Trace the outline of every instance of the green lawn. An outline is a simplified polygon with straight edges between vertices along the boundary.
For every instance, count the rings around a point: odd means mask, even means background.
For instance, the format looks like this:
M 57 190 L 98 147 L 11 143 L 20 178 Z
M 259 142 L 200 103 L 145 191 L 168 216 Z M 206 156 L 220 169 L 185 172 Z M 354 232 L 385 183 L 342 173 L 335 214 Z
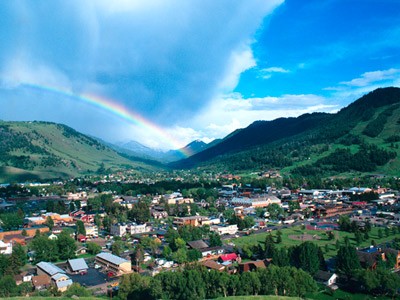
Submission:
M 388 297 L 382 296 L 377 297 L 370 295 L 358 293 L 353 293 L 347 292 L 339 289 L 333 292 L 330 292 L 326 290 L 323 290 L 317 293 L 311 294 L 307 294 L 304 299 L 326 300 L 346 299 L 351 300 L 360 300 L 375 299 L 388 300 L 392 298 Z
M 302 230 L 300 226 L 295 226 L 290 228 L 281 229 L 282 235 L 282 243 L 276 245 L 279 246 L 285 246 L 287 247 L 301 244 L 302 240 L 294 240 L 288 237 L 294 235 L 301 236 L 303 233 L 319 237 L 319 239 L 313 239 L 312 241 L 320 246 L 324 252 L 325 258 L 329 258 L 335 256 L 337 252 L 335 245 L 336 240 L 329 240 L 325 232 L 326 231 L 310 230 Z M 400 238 L 400 234 L 390 235 L 388 237 L 378 238 L 378 228 L 374 226 L 369 234 L 369 239 L 356 246 L 356 244 L 353 233 L 351 233 L 340 231 L 335 231 L 336 238 L 337 237 L 341 243 L 347 235 L 353 245 L 361 248 L 370 246 L 373 239 L 378 244 L 379 244 L 393 240 L 396 237 Z M 253 233 L 253 234 L 228 241 L 226 242 L 233 242 L 236 246 L 251 245 L 255 245 L 261 242 L 264 242 L 265 238 L 269 233 Z M 328 244 L 329 250 L 325 253 L 325 245 Z M 274 237 L 276 237 L 277 230 L 272 232 Z
M 213 298 L 213 300 L 245 300 L 249 299 L 254 300 L 276 300 L 295 299 L 301 299 L 303 298 L 293 297 L 276 296 L 268 295 L 263 295 L 261 296 L 231 296 L 227 297 Z

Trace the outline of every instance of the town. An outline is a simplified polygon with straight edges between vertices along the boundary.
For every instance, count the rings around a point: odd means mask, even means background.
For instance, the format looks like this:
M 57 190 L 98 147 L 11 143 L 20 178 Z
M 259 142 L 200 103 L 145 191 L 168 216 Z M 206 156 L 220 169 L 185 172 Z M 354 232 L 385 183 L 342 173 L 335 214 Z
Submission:
M 168 283 L 168 276 L 193 272 L 201 278 L 204 269 L 214 276 L 201 279 L 205 284 L 218 283 L 219 287 L 197 290 L 194 299 L 223 297 L 229 295 L 247 295 L 268 294 L 307 297 L 311 298 L 320 289 L 332 295 L 338 291 L 393 296 L 398 294 L 400 262 L 400 198 L 397 190 L 381 186 L 336 188 L 295 188 L 276 183 L 283 182 L 277 170 L 257 175 L 259 179 L 248 184 L 237 175 L 199 176 L 187 183 L 182 173 L 164 182 L 169 175 L 159 175 L 159 180 L 137 180 L 136 185 L 128 175 L 123 183 L 117 174 L 97 180 L 72 180 L 61 182 L 43 183 L 5 184 L 1 186 L 0 278 L 0 296 L 5 297 L 18 295 L 55 296 L 64 295 L 68 296 L 109 295 L 123 299 L 135 297 L 176 298 L 179 293 L 188 293 L 192 289 L 201 289 L 188 284 L 179 286 Z M 272 281 L 271 276 L 278 276 L 281 280 Z M 280 276 L 289 276 L 285 282 Z M 155 291 L 155 285 L 163 288 Z M 267 285 L 260 283 L 270 281 Z

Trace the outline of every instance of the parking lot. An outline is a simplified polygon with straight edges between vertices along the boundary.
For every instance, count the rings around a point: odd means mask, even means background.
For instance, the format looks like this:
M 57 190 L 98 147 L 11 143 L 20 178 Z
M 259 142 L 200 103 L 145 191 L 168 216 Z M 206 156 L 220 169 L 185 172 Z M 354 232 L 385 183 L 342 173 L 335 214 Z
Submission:
M 114 278 L 109 278 L 106 276 L 108 275 L 103 273 L 98 270 L 91 268 L 89 268 L 87 274 L 83 275 L 77 274 L 69 275 L 73 281 L 78 283 L 84 286 L 90 287 L 95 286 L 106 283 L 110 283 L 119 279 Z

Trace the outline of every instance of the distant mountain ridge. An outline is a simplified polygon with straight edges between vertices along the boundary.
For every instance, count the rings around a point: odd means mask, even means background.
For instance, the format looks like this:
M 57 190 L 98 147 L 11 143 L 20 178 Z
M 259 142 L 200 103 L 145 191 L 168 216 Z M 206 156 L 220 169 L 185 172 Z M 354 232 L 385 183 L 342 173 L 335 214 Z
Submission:
M 187 155 L 191 156 L 206 149 L 211 145 L 213 145 L 219 141 L 214 141 L 208 144 L 200 140 L 196 140 L 179 149 L 174 150 L 164 151 L 153 149 L 143 145 L 136 141 L 132 141 L 115 143 L 116 147 L 110 146 L 120 152 L 139 157 L 142 157 L 159 161 L 163 163 L 167 163 L 175 161 L 186 158 Z
M 366 164 L 370 164 L 369 170 L 380 170 L 395 173 L 395 169 L 400 165 L 399 160 L 393 157 L 399 157 L 397 140 L 400 141 L 400 88 L 391 87 L 378 89 L 363 96 L 335 114 L 319 113 L 307 114 L 294 118 L 281 118 L 270 121 L 257 121 L 245 128 L 237 130 L 223 139 L 217 144 L 188 158 L 169 164 L 174 168 L 187 168 L 198 167 L 222 169 L 233 171 L 249 169 L 282 168 L 291 172 L 297 172 L 299 166 L 304 166 L 304 173 L 312 168 L 317 172 L 318 168 L 317 164 L 311 165 L 309 162 L 314 160 L 321 164 L 329 173 L 337 173 L 338 166 L 333 167 L 334 163 L 330 160 L 322 160 L 323 157 L 329 157 L 334 154 L 337 148 L 350 149 L 354 152 L 348 157 L 356 160 L 357 154 L 365 156 Z M 386 158 L 378 161 L 374 156 Z M 348 171 L 361 169 L 357 167 Z M 370 147 L 378 147 L 377 151 Z

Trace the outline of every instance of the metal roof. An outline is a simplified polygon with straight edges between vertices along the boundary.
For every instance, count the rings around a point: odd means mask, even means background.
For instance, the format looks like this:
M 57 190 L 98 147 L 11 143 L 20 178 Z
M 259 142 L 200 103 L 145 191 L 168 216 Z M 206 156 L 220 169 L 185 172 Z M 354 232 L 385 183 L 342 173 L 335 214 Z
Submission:
M 96 257 L 99 257 L 105 260 L 114 264 L 119 265 L 123 263 L 128 262 L 128 260 L 126 260 L 118 256 L 114 255 L 110 253 L 104 252 L 97 254 Z
M 51 278 L 56 281 L 62 278 L 67 277 L 69 280 L 69 278 L 66 274 L 58 273 L 54 275 L 51 277 Z
M 58 289 L 69 286 L 73 284 L 73 282 L 70 278 L 69 280 L 61 281 L 56 282 L 56 284 Z
M 53 264 L 48 262 L 41 262 L 37 264 L 37 268 L 38 267 L 51 276 L 55 275 L 53 274 L 61 273 L 65 274 L 65 271 Z
M 70 266 L 71 270 L 75 272 L 76 271 L 88 269 L 88 267 L 84 259 L 82 258 L 79 258 L 75 259 L 70 259 L 69 258 L 68 263 Z

